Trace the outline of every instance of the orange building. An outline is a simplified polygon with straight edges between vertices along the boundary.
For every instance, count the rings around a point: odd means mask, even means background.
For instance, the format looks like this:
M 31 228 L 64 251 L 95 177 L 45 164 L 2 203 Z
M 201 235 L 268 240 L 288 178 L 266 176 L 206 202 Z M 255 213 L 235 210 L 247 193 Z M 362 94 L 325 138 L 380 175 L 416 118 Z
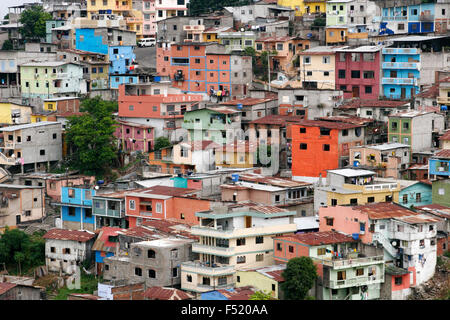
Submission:
M 194 171 L 196 165 L 173 163 L 173 147 L 171 146 L 155 151 L 149 152 L 149 162 L 151 171 L 156 172 L 172 174 L 176 174 L 180 173 L 185 174 L 189 171 Z
M 346 166 L 348 163 L 350 147 L 364 144 L 364 127 L 358 124 L 313 120 L 302 120 L 297 124 L 293 124 L 291 128 L 292 142 L 292 176 L 308 176 L 313 177 L 326 176 L 326 170 L 331 170 Z
M 198 219 L 195 215 L 196 212 L 211 210 L 210 201 L 202 199 L 196 198 L 195 194 L 199 190 L 161 186 L 155 186 L 144 190 L 128 193 L 126 196 L 126 208 L 125 213 L 128 219 L 130 228 L 134 227 L 141 224 L 148 219 L 159 219 L 168 220 L 166 219 L 177 220 L 184 223 L 198 224 Z

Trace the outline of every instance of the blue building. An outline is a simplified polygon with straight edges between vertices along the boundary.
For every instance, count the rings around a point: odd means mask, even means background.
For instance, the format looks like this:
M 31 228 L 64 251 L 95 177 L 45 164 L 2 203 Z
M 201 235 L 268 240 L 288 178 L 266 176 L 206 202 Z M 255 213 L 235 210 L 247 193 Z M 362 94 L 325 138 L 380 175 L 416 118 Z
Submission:
M 409 34 L 428 33 L 435 32 L 435 19 L 440 17 L 436 17 L 435 13 L 436 9 L 436 3 L 423 3 L 415 5 L 401 5 L 392 7 L 382 8 L 382 15 L 381 17 L 379 34 L 382 35 L 386 34 L 390 35 L 395 34 Z M 445 11 L 441 14 L 445 17 Z
M 62 228 L 73 230 L 82 230 L 95 231 L 95 218 L 92 213 L 92 198 L 95 194 L 95 189 L 83 187 L 62 187 L 61 192 L 61 203 L 56 204 L 61 207 L 61 212 Z
M 414 95 L 419 93 L 420 89 L 418 83 L 418 79 L 420 79 L 420 72 L 421 68 L 420 61 L 421 56 L 419 50 L 416 48 L 382 48 L 382 86 L 384 96 L 391 99 L 409 99 Z
M 118 29 L 106 28 L 99 28 L 95 29 L 89 28 L 76 29 L 76 49 L 91 52 L 99 53 L 108 55 L 110 64 L 109 68 L 110 84 L 110 89 L 118 89 L 120 84 L 138 83 L 139 79 L 137 75 L 133 72 L 135 65 L 136 56 L 134 53 L 134 48 L 136 45 L 136 35 L 132 32 Z
M 429 177 L 431 178 L 433 174 L 435 180 L 437 177 L 446 178 L 450 178 L 450 150 L 448 150 L 444 149 L 437 153 L 432 157 L 429 160 Z
M 432 203 L 432 188 L 431 184 L 428 184 L 420 181 L 416 181 L 411 184 L 401 189 L 399 196 L 399 204 L 405 207 L 409 207 L 413 206 L 415 207 L 420 206 L 427 205 Z

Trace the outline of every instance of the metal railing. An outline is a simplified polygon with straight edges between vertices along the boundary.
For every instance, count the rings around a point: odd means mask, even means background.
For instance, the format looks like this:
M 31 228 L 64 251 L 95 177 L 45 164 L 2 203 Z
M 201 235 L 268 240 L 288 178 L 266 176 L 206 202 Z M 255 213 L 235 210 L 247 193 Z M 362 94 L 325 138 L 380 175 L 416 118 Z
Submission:
M 396 183 L 390 183 L 386 184 L 382 184 L 366 185 L 364 187 L 364 191 L 379 191 L 394 190 L 398 188 L 398 184 Z
M 384 274 L 382 275 L 361 276 L 359 277 L 341 280 L 335 280 L 323 279 L 323 284 L 325 287 L 334 288 L 346 287 L 353 286 L 358 286 L 376 283 L 384 282 Z
M 318 260 L 319 261 L 323 264 L 334 268 L 339 267 L 354 267 L 361 264 L 376 262 L 376 263 L 380 262 L 384 262 L 384 258 L 382 255 L 380 256 L 365 257 L 357 258 L 351 258 L 343 259 L 331 260 L 314 258 L 314 260 Z

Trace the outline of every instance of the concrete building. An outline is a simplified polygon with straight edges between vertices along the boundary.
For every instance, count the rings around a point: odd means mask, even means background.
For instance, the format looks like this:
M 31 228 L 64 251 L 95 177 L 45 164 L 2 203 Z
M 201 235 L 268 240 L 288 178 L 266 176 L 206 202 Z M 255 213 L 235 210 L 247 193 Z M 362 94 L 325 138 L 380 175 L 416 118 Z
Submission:
M 42 170 L 54 163 L 62 159 L 62 139 L 61 124 L 57 122 L 40 122 L 0 128 L 0 132 L 3 132 L 3 148 L 5 153 L 0 153 L 0 163 L 9 166 L 21 165 L 23 169 L 34 167 L 34 171 Z
M 146 287 L 161 286 L 175 286 L 180 285 L 181 279 L 180 264 L 186 261 L 190 261 L 194 258 L 191 249 L 192 244 L 195 240 L 167 237 L 153 240 L 138 242 L 130 244 L 130 252 L 128 256 L 115 256 L 104 259 L 105 269 L 103 276 L 105 280 L 124 280 L 128 283 L 137 283 L 144 282 Z
M 292 125 L 292 176 L 308 176 L 313 177 L 326 176 L 326 170 L 341 168 L 349 165 L 349 148 L 364 144 L 364 125 L 358 124 L 318 120 L 316 121 L 308 120 L 304 120 Z
M 385 144 L 357 146 L 350 148 L 350 155 L 349 162 L 351 166 L 371 170 L 377 172 L 378 177 L 392 177 L 396 179 L 400 179 L 402 175 L 401 171 L 405 169 L 409 166 L 411 155 L 410 150 L 410 146 L 399 143 L 389 143 Z
M 95 234 L 85 231 L 67 230 L 54 228 L 47 232 L 43 237 L 45 240 L 45 255 L 46 265 L 49 271 L 54 272 L 58 272 L 66 274 L 73 274 L 77 272 L 75 268 L 80 267 L 81 269 L 81 264 L 91 260 L 91 249 L 95 239 Z
M 93 232 L 97 229 L 95 225 L 95 219 L 92 214 L 92 197 L 96 195 L 96 190 L 92 187 L 88 185 L 82 185 L 78 186 L 61 187 L 61 202 L 54 204 L 61 207 L 61 217 L 60 217 L 63 229 L 76 230 L 84 230 Z
M 399 182 L 390 182 L 380 181 L 375 179 L 375 172 L 367 170 L 357 169 L 339 169 L 335 170 L 328 170 L 325 185 L 320 185 L 315 188 L 314 195 L 314 208 L 316 212 L 322 207 L 341 205 L 354 205 L 370 203 L 386 202 L 390 201 L 399 202 L 399 193 L 401 189 Z
M 153 127 L 148 125 L 129 122 L 119 120 L 118 125 L 114 134 L 118 140 L 120 147 L 122 151 L 127 153 L 131 152 L 140 151 L 146 153 L 153 149 L 154 141 L 153 137 L 154 133 Z
M 286 263 L 294 257 L 310 257 L 315 264 L 319 278 L 312 290 L 317 300 L 374 300 L 380 298 L 380 284 L 384 282 L 384 263 L 383 250 L 372 246 L 368 246 L 363 244 L 349 235 L 333 231 L 323 231 L 278 237 L 274 238 L 274 260 L 279 263 Z
M 236 271 L 250 267 L 261 267 L 273 265 L 273 244 L 272 237 L 276 234 L 294 233 L 297 227 L 293 222 L 293 212 L 270 206 L 258 205 L 249 208 L 239 207 L 234 210 L 229 207 L 224 210 L 216 211 L 197 212 L 196 216 L 200 218 L 199 225 L 192 228 L 192 234 L 200 237 L 199 242 L 193 244 L 192 251 L 199 254 L 199 260 L 181 263 L 181 288 L 187 291 L 200 293 L 217 289 L 233 288 L 236 283 Z
M 0 230 L 4 230 L 5 227 L 15 228 L 21 224 L 36 221 L 45 217 L 45 200 L 43 187 L 37 186 L 30 186 L 10 184 L 0 184 L 0 194 L 1 198 L 0 209 Z
M 437 232 L 436 223 L 441 220 L 411 210 L 393 203 L 387 202 L 385 203 L 373 203 L 360 206 L 340 206 L 324 208 L 320 208 L 319 214 L 321 231 L 328 231 L 332 229 L 349 234 L 357 234 L 363 243 L 367 244 L 380 243 L 384 249 L 384 260 L 388 263 L 405 270 L 411 272 L 410 285 L 419 285 L 427 281 L 434 275 L 436 263 L 436 253 L 437 245 L 436 238 Z
M 286 264 L 277 264 L 265 267 L 257 268 L 251 268 L 239 270 L 237 271 L 236 276 L 237 278 L 236 287 L 254 286 L 260 291 L 269 292 L 273 298 L 283 300 L 284 296 L 283 290 L 281 289 L 281 285 L 285 280 L 281 275 L 286 268 Z
M 337 113 L 340 115 L 351 115 L 371 119 L 382 122 L 388 122 L 389 116 L 399 112 L 408 111 L 411 109 L 409 101 L 389 100 L 382 100 L 378 99 L 374 100 L 368 99 L 362 99 L 358 98 L 356 99 L 346 100 L 337 106 Z
M 417 110 L 413 110 L 390 115 L 388 124 L 388 141 L 410 145 L 412 153 L 433 149 L 439 146 L 438 136 L 443 133 L 445 125 L 444 115 L 437 113 Z
M 280 19 L 294 20 L 294 12 L 295 12 L 293 8 L 287 8 L 283 5 L 278 5 L 275 3 L 268 3 L 264 1 L 259 1 L 245 6 L 236 6 L 224 7 L 224 11 L 225 10 L 233 14 L 233 19 L 242 24 L 250 24 L 258 18 L 265 17 L 273 19 Z

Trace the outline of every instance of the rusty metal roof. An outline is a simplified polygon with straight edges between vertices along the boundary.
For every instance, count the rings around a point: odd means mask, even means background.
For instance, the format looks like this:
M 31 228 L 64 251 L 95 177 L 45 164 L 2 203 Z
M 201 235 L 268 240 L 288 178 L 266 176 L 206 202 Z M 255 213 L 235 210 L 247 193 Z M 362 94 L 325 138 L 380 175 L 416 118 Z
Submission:
M 51 239 L 62 240 L 73 241 L 86 242 L 90 240 L 95 237 L 95 234 L 93 233 L 88 232 L 84 231 L 70 230 L 62 229 L 54 228 L 56 229 L 52 229 L 46 233 L 43 237 L 45 239 Z
M 323 231 L 321 232 L 314 232 L 299 234 L 278 237 L 274 240 L 286 240 L 294 242 L 306 244 L 310 246 L 314 246 L 339 243 L 351 242 L 355 242 L 357 241 L 350 236 L 339 232 L 333 231 Z
M 295 181 L 291 179 L 278 177 L 266 176 L 260 174 L 254 173 L 245 173 L 243 174 L 239 174 L 239 180 L 258 183 L 261 184 L 265 184 L 280 187 L 291 188 L 307 186 L 311 186 L 311 183 L 299 181 Z
M 189 300 L 194 298 L 194 296 L 184 291 L 174 288 L 169 288 L 156 286 L 148 289 L 144 292 L 144 297 L 146 297 L 152 300 Z

